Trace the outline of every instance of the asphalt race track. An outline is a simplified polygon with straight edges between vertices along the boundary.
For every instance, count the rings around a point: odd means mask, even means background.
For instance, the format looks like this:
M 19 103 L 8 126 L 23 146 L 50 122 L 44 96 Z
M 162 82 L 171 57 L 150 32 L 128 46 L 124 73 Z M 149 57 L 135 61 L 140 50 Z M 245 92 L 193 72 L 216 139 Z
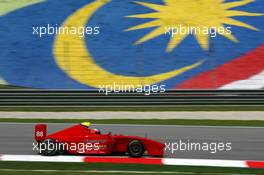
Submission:
M 136 135 L 150 138 L 169 143 L 170 142 L 175 142 L 179 144 L 179 141 L 188 142 L 199 143 L 232 142 L 232 151 L 219 151 L 215 153 L 211 153 L 208 151 L 177 151 L 172 154 L 167 149 L 166 153 L 166 157 L 188 158 L 211 159 L 243 160 L 264 160 L 264 128 L 242 127 L 224 127 L 178 126 L 147 126 L 125 125 L 93 125 L 92 128 L 99 128 L 104 133 L 110 131 L 114 134 L 119 134 Z M 38 154 L 32 150 L 33 146 L 32 147 L 33 138 L 34 124 L 3 123 L 0 123 L 0 154 Z M 48 133 L 51 133 L 69 126 L 69 124 L 48 124 Z

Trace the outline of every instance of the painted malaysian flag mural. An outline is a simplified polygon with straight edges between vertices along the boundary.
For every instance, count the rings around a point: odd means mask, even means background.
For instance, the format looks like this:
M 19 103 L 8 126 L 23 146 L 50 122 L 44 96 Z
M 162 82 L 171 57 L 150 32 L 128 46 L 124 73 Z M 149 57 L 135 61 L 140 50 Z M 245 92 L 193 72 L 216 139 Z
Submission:
M 51 89 L 97 89 L 105 85 L 113 84 L 118 85 L 162 85 L 169 89 L 264 89 L 264 0 L 201 0 L 197 1 L 179 0 L 80 0 L 76 1 L 68 0 L 52 0 L 12 1 L 0 1 L 0 70 L 1 84 L 6 84 L 25 87 Z

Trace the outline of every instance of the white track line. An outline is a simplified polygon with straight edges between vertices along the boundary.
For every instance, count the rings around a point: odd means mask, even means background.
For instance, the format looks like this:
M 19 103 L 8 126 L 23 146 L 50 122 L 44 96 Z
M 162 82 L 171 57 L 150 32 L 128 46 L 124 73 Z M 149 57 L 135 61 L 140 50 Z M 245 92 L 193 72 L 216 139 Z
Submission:
M 203 159 L 190 159 L 168 158 L 156 158 L 155 160 L 161 165 L 167 165 L 188 166 L 201 166 L 222 167 L 229 167 L 246 168 L 250 168 L 250 164 L 249 166 L 247 160 L 225 160 Z M 38 155 L 7 155 L 3 154 L 5 155 L 0 155 L 0 161 L 12 161 L 33 162 L 71 162 L 75 163 L 80 162 L 78 163 L 85 162 L 90 163 L 92 162 L 97 163 L 98 160 L 94 160 L 93 161 L 94 157 L 90 157 L 90 159 L 89 160 L 89 156 L 56 156 L 50 157 Z M 126 163 L 130 162 L 131 163 L 129 159 L 134 159 L 132 158 L 127 158 L 128 161 L 127 161 L 120 157 L 95 157 L 101 161 L 99 162 L 112 162 L 112 158 L 117 159 L 119 159 L 120 163 Z M 143 158 L 136 161 L 138 161 L 138 163 L 143 163 L 145 162 L 147 158 Z
M 80 156 L 58 156 L 54 157 L 35 155 L 1 155 L 0 160 L 5 161 L 17 161 L 34 162 L 75 162 L 73 163 L 79 162 L 83 162 L 84 157 Z
M 177 111 L 161 112 L 157 111 L 153 112 L 130 112 L 122 111 L 116 112 L 109 111 L 105 112 L 0 112 L 0 118 L 27 119 L 72 119 L 72 118 L 79 119 L 89 120 L 90 119 L 144 119 L 188 119 L 192 120 L 196 119 L 225 120 L 243 120 L 247 121 L 256 120 L 260 120 L 264 121 L 264 111 L 246 111 L 248 112 L 242 111 Z
M 248 167 L 245 161 L 235 160 L 222 160 L 204 159 L 177 159 L 163 158 L 163 160 L 162 160 L 164 165 L 171 165 L 188 166 L 194 165 L 197 166 L 203 166 L 220 167 L 231 167 L 246 168 Z

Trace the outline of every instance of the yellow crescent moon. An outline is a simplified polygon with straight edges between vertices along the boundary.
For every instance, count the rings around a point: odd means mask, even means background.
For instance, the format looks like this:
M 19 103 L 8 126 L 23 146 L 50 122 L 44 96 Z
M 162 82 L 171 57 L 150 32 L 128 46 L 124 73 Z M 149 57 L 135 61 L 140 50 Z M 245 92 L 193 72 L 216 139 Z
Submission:
M 84 39 L 78 36 L 78 34 L 75 35 L 62 33 L 56 35 L 53 51 L 56 61 L 59 67 L 69 76 L 75 80 L 83 84 L 97 88 L 99 88 L 103 85 L 111 85 L 115 82 L 116 85 L 132 85 L 136 86 L 141 85 L 151 85 L 168 79 L 183 73 L 200 65 L 204 61 L 200 61 L 194 64 L 172 71 L 165 73 L 149 76 L 142 77 L 128 76 L 119 75 L 109 72 L 96 64 L 88 50 L 86 48 L 86 43 Z M 78 10 L 65 21 L 62 27 L 75 27 L 77 28 L 86 26 L 87 22 L 98 9 L 110 1 L 111 0 L 95 0 L 95 1 L 85 6 Z

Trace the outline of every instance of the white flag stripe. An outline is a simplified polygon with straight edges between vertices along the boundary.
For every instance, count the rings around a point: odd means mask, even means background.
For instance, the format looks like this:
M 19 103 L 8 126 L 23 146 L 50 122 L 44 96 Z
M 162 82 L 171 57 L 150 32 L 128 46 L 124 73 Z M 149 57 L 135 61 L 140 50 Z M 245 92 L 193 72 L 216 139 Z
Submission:
M 260 89 L 264 88 L 264 71 L 262 71 L 262 72 L 249 78 L 250 79 L 236 81 L 226 85 L 222 86 L 220 89 L 226 90 L 231 89 L 254 89 L 252 90 L 256 89 Z

